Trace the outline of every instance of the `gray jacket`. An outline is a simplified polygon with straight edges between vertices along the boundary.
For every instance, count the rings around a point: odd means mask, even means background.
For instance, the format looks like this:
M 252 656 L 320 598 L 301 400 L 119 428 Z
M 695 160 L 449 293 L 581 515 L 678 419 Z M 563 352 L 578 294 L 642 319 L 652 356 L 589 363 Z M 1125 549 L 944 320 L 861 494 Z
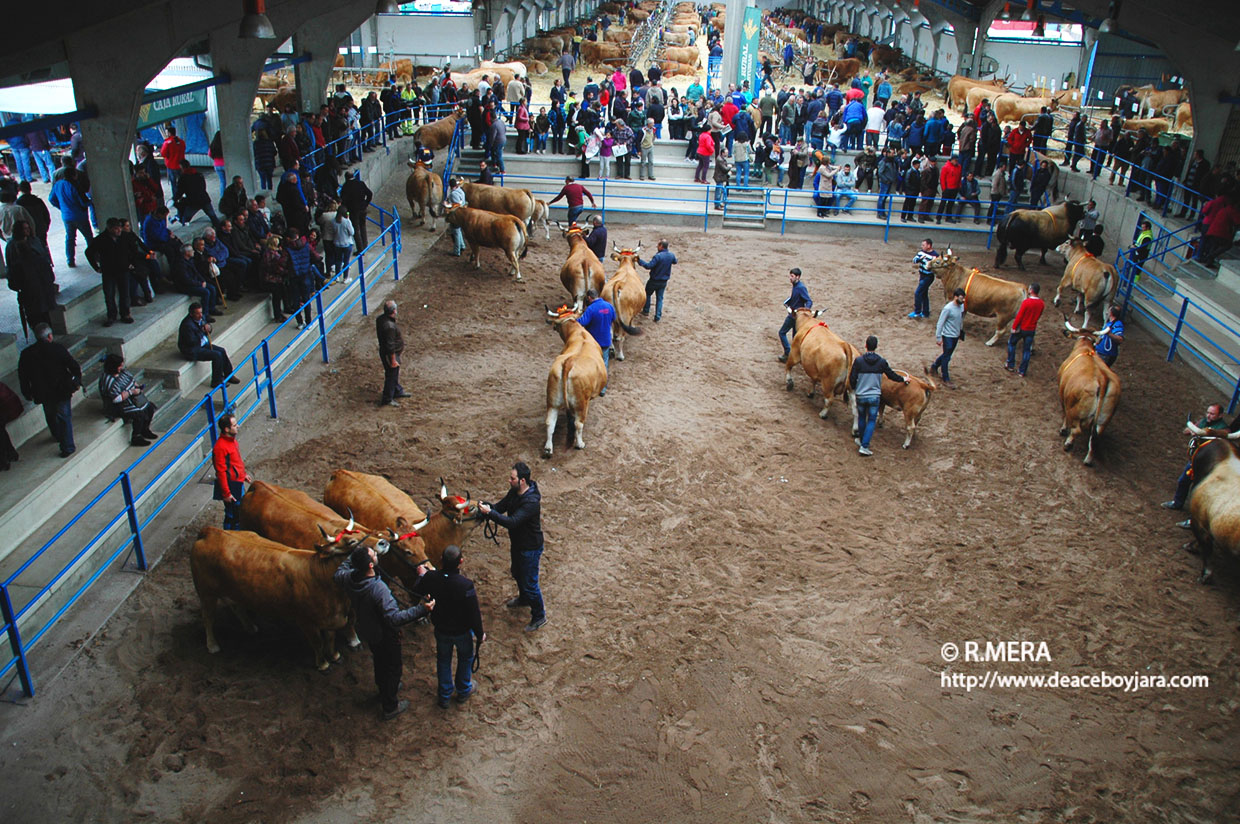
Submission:
M 428 615 L 429 611 L 425 605 L 419 604 L 401 611 L 387 586 L 378 576 L 358 578 L 347 557 L 334 574 L 333 579 L 336 584 L 346 590 L 356 614 L 356 631 L 359 638 L 372 647 L 381 642 L 385 636 L 398 633 L 401 626 Z
M 935 334 L 936 339 L 951 338 L 958 338 L 962 337 L 964 307 L 960 305 L 953 299 L 945 304 L 941 311 L 936 325 Z

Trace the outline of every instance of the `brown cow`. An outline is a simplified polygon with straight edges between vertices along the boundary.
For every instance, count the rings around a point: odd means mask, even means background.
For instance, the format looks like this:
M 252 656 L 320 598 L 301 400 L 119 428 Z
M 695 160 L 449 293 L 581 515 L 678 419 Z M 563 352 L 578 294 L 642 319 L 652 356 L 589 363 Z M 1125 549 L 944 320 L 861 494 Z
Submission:
M 945 294 L 949 298 L 958 287 L 966 291 L 965 311 L 983 317 L 996 317 L 996 325 L 993 335 L 985 344 L 992 347 L 1002 334 L 1010 330 L 1011 324 L 1025 295 L 1025 286 L 982 273 L 976 268 L 969 270 L 960 265 L 956 256 L 948 248 L 947 253 L 931 261 L 928 266 L 942 282 Z
M 450 143 L 458 121 L 464 119 L 465 113 L 463 108 L 457 107 L 450 114 L 431 123 L 424 124 L 416 128 L 413 135 L 427 148 L 436 151 L 447 148 Z
M 795 365 L 800 364 L 810 381 L 808 396 L 812 398 L 817 388 L 821 388 L 824 396 L 824 407 L 819 413 L 820 418 L 826 419 L 833 401 L 837 395 L 849 396 L 847 381 L 853 358 L 851 347 L 828 327 L 826 323 L 818 320 L 822 310 L 799 309 L 794 312 L 795 332 L 785 364 L 785 383 L 788 391 L 793 391 L 794 383 L 791 371 Z
M 519 60 L 526 68 L 529 75 L 538 76 L 542 76 L 547 74 L 549 70 L 546 64 L 540 60 L 528 57 L 520 57 Z
M 966 104 L 966 96 L 969 91 L 976 88 L 986 90 L 986 96 L 993 98 L 1007 90 L 1006 82 L 997 78 L 982 80 L 957 74 L 950 78 L 947 85 L 947 101 L 950 108 L 958 109 Z M 970 111 L 974 104 L 968 104 Z
M 568 442 L 578 449 L 584 448 L 583 434 L 590 401 L 601 393 L 609 380 L 601 349 L 592 336 L 578 323 L 576 315 L 565 305 L 555 312 L 548 310 L 549 321 L 562 338 L 563 347 L 549 370 L 546 393 L 546 440 L 543 451 L 543 458 L 550 458 L 553 452 L 553 437 L 560 410 L 565 411 Z
M 613 25 L 603 35 L 604 42 L 626 44 L 632 42 L 632 32 L 625 28 Z
M 618 59 L 627 60 L 627 47 L 618 44 L 608 43 L 599 43 L 587 40 L 582 42 L 580 48 L 580 53 L 582 61 L 587 64 L 599 65 L 608 59 Z
M 297 625 L 314 651 L 316 668 L 323 672 L 340 657 L 335 647 L 335 633 L 350 624 L 351 606 L 346 595 L 332 580 L 339 565 L 357 543 L 352 538 L 309 550 L 295 549 L 248 531 L 228 531 L 206 526 L 192 546 L 190 556 L 191 573 L 200 602 L 208 653 L 218 653 L 220 649 L 215 633 L 215 612 L 221 601 L 230 601 L 247 632 L 257 632 L 250 613 Z
M 696 46 L 688 47 L 673 47 L 664 47 L 661 57 L 665 60 L 687 64 L 695 68 L 700 65 L 700 51 Z
M 663 43 L 666 45 L 679 46 L 689 46 L 690 39 L 687 32 L 664 32 L 662 36 Z
M 437 227 L 437 218 L 441 211 L 441 207 L 444 197 L 442 180 L 440 176 L 432 172 L 424 162 L 409 160 L 407 164 L 411 170 L 406 182 L 406 194 L 412 216 L 420 219 L 419 225 L 425 225 L 427 214 L 432 218 L 428 229 L 433 232 Z
M 870 54 L 871 67 L 889 70 L 899 69 L 905 61 L 905 57 L 901 49 L 884 45 L 876 45 Z
M 642 9 L 635 8 L 627 10 L 627 17 L 631 20 L 638 23 L 644 22 L 650 15 L 649 11 Z
M 1211 559 L 1216 548 L 1234 556 L 1240 551 L 1240 456 L 1235 441 L 1240 438 L 1240 431 L 1224 436 L 1217 430 L 1202 430 L 1190 421 L 1187 426 L 1196 439 L 1205 438 L 1209 439 L 1192 449 L 1190 470 L 1193 483 L 1188 509 L 1190 514 L 1189 523 L 1202 558 L 1202 570 L 1199 581 L 1206 584 L 1212 577 Z
M 541 53 L 553 54 L 557 56 L 564 50 L 565 44 L 561 36 L 553 34 L 548 34 L 542 36 L 526 39 L 523 43 L 523 47 L 527 50 L 534 52 Z
M 661 68 L 665 75 L 672 76 L 696 76 L 697 69 L 690 65 L 673 61 L 661 61 Z
M 462 545 L 479 521 L 477 503 L 466 497 L 450 495 L 442 479 L 439 493 L 440 509 L 428 518 L 410 497 L 383 477 L 337 469 L 324 493 L 324 502 L 339 513 L 355 513 L 369 523 L 388 529 L 390 549 L 379 558 L 383 570 L 397 577 L 408 588 L 412 588 L 419 577 L 418 565 L 428 561 L 435 566 L 440 566 L 443 551 L 450 545 Z
M 1022 255 L 1030 249 L 1041 248 L 1040 263 L 1045 264 L 1047 250 L 1057 247 L 1068 239 L 1074 232 L 1077 224 L 1084 215 L 1084 207 L 1080 202 L 1070 200 L 1041 210 L 1021 209 L 1008 214 L 999 224 L 995 233 L 1000 243 L 996 251 L 995 266 L 999 267 L 1006 261 L 1008 246 L 1012 245 L 1017 266 L 1023 270 Z
M 860 73 L 862 68 L 861 61 L 857 58 L 844 58 L 842 59 L 829 59 L 819 62 L 819 73 L 826 82 L 839 84 L 847 82 Z
M 1170 120 L 1162 118 L 1152 118 L 1148 119 L 1126 119 L 1123 123 L 1123 130 L 1136 132 L 1140 129 L 1145 129 L 1147 133 L 1150 137 L 1156 137 L 1169 129 L 1172 125 Z
M 1026 98 L 1010 93 L 1005 93 L 999 95 L 992 100 L 993 109 L 998 122 L 1018 122 L 1039 115 L 1042 107 L 1047 107 L 1051 112 L 1057 110 L 1059 105 L 1057 99 L 1044 97 L 1034 97 Z
M 1005 93 L 1004 90 L 983 86 L 978 86 L 967 89 L 965 96 L 966 101 L 965 108 L 968 113 L 972 113 L 984 99 L 990 100 L 992 103 L 997 96 Z
M 535 199 L 530 189 L 506 187 L 470 182 L 462 182 L 462 189 L 466 196 L 468 206 L 500 214 L 511 215 L 521 220 L 528 228 L 533 218 L 536 208 Z
M 905 439 L 901 448 L 908 449 L 913 441 L 916 429 L 934 391 L 938 388 L 932 379 L 913 376 L 900 370 L 894 370 L 909 380 L 908 384 L 900 383 L 883 376 L 881 383 L 881 398 L 879 412 L 877 418 L 877 426 L 882 426 L 884 413 L 889 406 L 903 414 L 905 426 Z M 859 422 L 854 406 L 854 437 L 859 437 Z
M 1096 353 L 1097 333 L 1078 329 L 1065 320 L 1065 337 L 1070 333 L 1077 336 L 1076 343 L 1058 370 L 1059 393 L 1064 414 L 1060 435 L 1065 437 L 1064 450 L 1070 452 L 1076 437 L 1088 432 L 1088 447 L 1083 464 L 1093 466 L 1094 438 L 1100 435 L 1113 415 L 1120 397 L 1121 388 L 1119 378 Z
M 1193 121 L 1191 104 L 1187 102 L 1182 102 L 1177 109 L 1175 119 L 1174 131 L 1181 134 L 1185 129 L 1193 127 Z
M 511 72 L 513 78 L 520 78 L 524 79 L 527 75 L 528 70 L 525 64 L 520 61 L 511 61 L 502 63 L 486 60 L 480 62 L 479 69 L 495 73 L 502 73 Z M 505 85 L 508 81 L 509 80 L 505 80 Z
M 1164 112 L 1167 108 L 1179 105 L 1187 99 L 1187 91 L 1183 89 L 1174 89 L 1170 90 L 1139 92 L 1138 97 L 1140 104 L 1138 118 L 1149 118 L 1165 116 Z
M 633 249 L 623 249 L 614 243 L 611 258 L 619 263 L 618 271 L 604 284 L 599 296 L 612 305 L 615 311 L 612 327 L 612 338 L 617 360 L 625 361 L 624 344 L 627 335 L 638 336 L 642 330 L 631 325 L 645 304 L 644 285 L 636 269 L 641 242 Z
M 285 488 L 261 481 L 255 481 L 242 499 L 240 509 L 240 523 L 243 529 L 250 530 L 281 544 L 299 549 L 313 549 L 326 543 L 345 539 L 358 540 L 377 549 L 380 544 L 386 546 L 386 540 L 350 518 L 346 519 L 300 490 Z
M 401 59 L 380 63 L 379 68 L 388 74 L 397 76 L 398 82 L 406 83 L 410 82 L 414 75 L 414 69 L 412 59 Z
M 1083 312 L 1083 326 L 1089 327 L 1090 311 L 1096 307 L 1099 312 L 1099 324 L 1103 323 L 1116 294 L 1119 280 L 1115 267 L 1097 258 L 1085 249 L 1084 241 L 1079 238 L 1072 238 L 1056 248 L 1066 259 L 1065 271 L 1053 299 L 1053 305 L 1059 306 L 1062 292 L 1070 289 L 1078 293 L 1073 312 Z
M 549 216 L 549 205 L 547 201 L 541 199 L 535 198 L 535 206 L 534 213 L 529 225 L 529 229 L 532 233 L 540 223 L 544 230 L 545 235 L 545 239 L 550 240 L 549 227 L 550 223 Z
M 518 218 L 511 215 L 499 214 L 456 204 L 449 204 L 444 208 L 447 224 L 460 227 L 469 250 L 469 260 L 480 269 L 479 248 L 497 248 L 503 252 L 512 266 L 516 282 L 522 282 L 519 260 L 528 253 L 526 225 Z
M 586 290 L 591 289 L 601 293 L 606 279 L 604 268 L 594 252 L 587 246 L 582 229 L 575 223 L 565 226 L 557 222 L 557 227 L 568 242 L 569 252 L 560 271 L 561 282 L 574 300 L 572 310 L 577 313 L 582 312 Z

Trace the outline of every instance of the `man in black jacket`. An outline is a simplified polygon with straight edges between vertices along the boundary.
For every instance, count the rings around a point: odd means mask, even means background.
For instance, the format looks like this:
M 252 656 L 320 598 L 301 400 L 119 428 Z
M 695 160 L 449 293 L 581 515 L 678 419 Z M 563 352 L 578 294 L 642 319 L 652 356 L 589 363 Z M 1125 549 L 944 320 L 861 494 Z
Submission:
M 360 171 L 354 171 L 340 189 L 340 201 L 346 208 L 355 230 L 355 247 L 357 253 L 361 253 L 368 244 L 367 229 L 367 210 L 373 196 L 372 192 L 360 178 Z
M 209 336 L 213 326 L 203 320 L 203 306 L 195 302 L 190 305 L 188 314 L 181 323 L 178 336 L 178 349 L 187 360 L 196 361 L 210 361 L 212 365 L 212 386 L 218 386 L 232 373 L 233 367 L 226 352 L 222 347 L 211 344 Z M 240 380 L 235 376 L 228 379 L 228 384 L 239 384 Z
M 474 689 L 471 677 L 476 642 L 478 648 L 486 640 L 475 584 L 459 572 L 463 554 L 458 546 L 450 545 L 443 551 L 440 569 L 424 573 L 413 590 L 413 595 L 426 595 L 438 606 L 431 617 L 436 641 L 438 686 L 437 703 L 440 708 L 447 708 L 454 693 L 458 704 L 467 701 Z M 457 652 L 457 668 L 454 680 L 452 669 L 453 650 Z
M 526 604 L 531 608 L 531 619 L 525 630 L 530 633 L 543 626 L 547 620 L 539 585 L 539 566 L 544 543 L 540 517 L 540 492 L 536 482 L 532 481 L 529 467 L 524 462 L 517 462 L 511 467 L 509 479 L 510 489 L 504 498 L 492 507 L 485 503 L 480 504 L 479 510 L 491 520 L 509 530 L 511 543 L 510 556 L 510 571 L 518 586 L 519 594 L 507 602 L 506 606 L 512 610 Z
M 373 657 L 375 680 L 379 689 L 383 720 L 391 720 L 409 708 L 409 700 L 397 699 L 403 668 L 400 637 L 400 627 L 426 616 L 436 607 L 433 600 L 400 611 L 388 587 L 376 573 L 378 558 L 373 548 L 358 546 L 334 573 L 333 580 L 347 592 L 356 614 L 356 631 L 359 637 L 370 649 Z
M 108 217 L 105 231 L 91 240 L 85 252 L 89 264 L 101 275 L 107 315 L 103 323 L 106 328 L 118 320 L 118 303 L 120 320 L 125 323 L 134 323 L 130 310 L 131 298 L 129 275 L 130 268 L 137 263 L 132 245 L 122 238 L 123 230 L 121 220 Z
M 380 358 L 384 371 L 384 386 L 380 406 L 400 407 L 397 399 L 410 397 L 399 381 L 400 357 L 403 351 L 403 338 L 396 323 L 397 311 L 397 302 L 388 298 L 383 305 L 383 312 L 376 321 L 376 328 Z
M 29 400 L 42 405 L 49 430 L 60 445 L 60 456 L 65 459 L 75 452 L 72 422 L 71 396 L 81 387 L 81 367 L 64 346 L 54 342 L 51 327 L 44 323 L 35 327 L 36 342 L 21 352 L 18 368 L 21 393 Z

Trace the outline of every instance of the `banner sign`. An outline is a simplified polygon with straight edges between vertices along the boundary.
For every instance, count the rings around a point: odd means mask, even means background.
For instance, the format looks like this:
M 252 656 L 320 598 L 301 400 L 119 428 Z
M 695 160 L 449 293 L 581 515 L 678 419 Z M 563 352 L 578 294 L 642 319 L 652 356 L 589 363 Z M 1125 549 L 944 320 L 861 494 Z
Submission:
M 146 103 L 140 106 L 137 128 L 142 129 L 190 114 L 207 111 L 207 93 L 204 88 Z
M 747 7 L 744 13 L 736 82 L 738 89 L 746 81 L 751 80 L 757 71 L 758 65 L 759 44 L 762 20 L 760 10 L 755 7 Z

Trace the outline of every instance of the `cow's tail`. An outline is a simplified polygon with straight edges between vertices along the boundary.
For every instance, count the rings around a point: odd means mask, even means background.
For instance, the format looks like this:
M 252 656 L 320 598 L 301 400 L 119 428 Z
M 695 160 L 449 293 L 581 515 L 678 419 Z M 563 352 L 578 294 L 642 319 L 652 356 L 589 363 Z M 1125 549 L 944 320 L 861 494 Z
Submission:
M 519 222 L 518 223 L 521 235 L 521 249 L 519 255 L 518 254 L 519 259 L 524 259 L 528 252 L 528 239 L 529 235 L 524 224 Z
M 529 211 L 530 217 L 526 222 L 527 229 L 531 232 L 533 231 L 534 221 L 536 219 L 538 211 L 538 204 L 533 194 L 530 190 L 525 190 L 525 194 L 530 203 L 530 207 Z
M 1000 221 L 996 228 L 996 236 L 999 242 L 998 248 L 996 250 L 995 263 L 996 267 L 1003 265 L 1007 257 L 1007 248 L 1008 242 L 1007 237 L 1009 229 L 1009 225 L 1016 213 L 1012 213 Z
M 574 445 L 576 428 L 575 423 L 577 412 L 574 401 L 575 396 L 572 390 L 571 377 L 571 371 L 575 361 L 574 357 L 568 357 L 562 367 L 561 385 L 563 393 L 566 418 L 566 437 L 568 446 Z
M 619 314 L 619 307 L 621 300 L 621 287 L 617 285 L 614 292 L 614 307 L 616 311 L 615 320 L 616 324 L 628 335 L 633 336 L 637 336 L 642 334 L 642 329 L 638 327 L 630 326 L 623 321 Z

